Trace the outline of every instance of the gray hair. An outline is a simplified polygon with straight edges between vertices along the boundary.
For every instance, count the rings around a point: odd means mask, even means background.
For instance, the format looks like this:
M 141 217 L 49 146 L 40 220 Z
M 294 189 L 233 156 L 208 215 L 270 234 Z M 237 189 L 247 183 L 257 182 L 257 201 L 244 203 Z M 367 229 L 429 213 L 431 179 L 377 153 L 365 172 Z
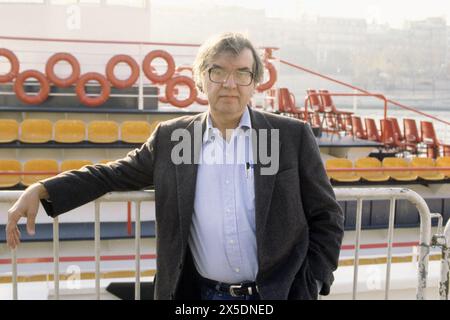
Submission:
M 246 48 L 251 50 L 254 60 L 252 71 L 253 73 L 253 80 L 257 84 L 262 81 L 264 72 L 264 67 L 261 59 L 253 45 L 247 37 L 240 33 L 235 33 L 227 32 L 209 39 L 200 47 L 192 68 L 193 78 L 198 89 L 202 92 L 204 92 L 202 81 L 203 74 L 208 67 L 211 60 L 215 58 L 220 54 L 224 52 L 229 52 L 237 56 Z

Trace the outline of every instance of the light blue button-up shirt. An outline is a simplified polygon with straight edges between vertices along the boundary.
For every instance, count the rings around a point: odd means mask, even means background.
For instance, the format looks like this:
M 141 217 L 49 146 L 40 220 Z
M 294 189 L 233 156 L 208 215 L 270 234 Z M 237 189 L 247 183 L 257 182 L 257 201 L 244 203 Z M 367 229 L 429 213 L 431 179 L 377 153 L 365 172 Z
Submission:
M 229 141 L 225 141 L 218 129 L 214 128 L 209 113 L 207 119 L 207 125 L 203 137 L 200 162 L 198 168 L 193 217 L 189 241 L 196 267 L 201 276 L 217 281 L 228 283 L 237 283 L 243 281 L 255 281 L 258 268 L 255 229 L 255 197 L 253 168 L 252 145 L 250 136 L 251 122 L 247 107 L 238 126 L 233 132 Z

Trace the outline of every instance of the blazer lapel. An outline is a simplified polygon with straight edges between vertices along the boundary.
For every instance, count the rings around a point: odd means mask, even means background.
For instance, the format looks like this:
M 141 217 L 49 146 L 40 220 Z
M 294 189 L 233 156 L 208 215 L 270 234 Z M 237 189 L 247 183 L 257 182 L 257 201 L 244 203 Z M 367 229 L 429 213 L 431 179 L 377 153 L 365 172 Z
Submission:
M 267 131 L 267 150 L 271 151 L 271 129 L 274 129 L 266 119 L 262 113 L 253 110 L 249 108 L 252 125 L 252 127 L 256 132 L 257 141 L 252 140 L 253 158 L 256 159 L 254 166 L 255 188 L 255 212 L 256 234 L 256 239 L 258 244 L 262 243 L 261 240 L 263 239 L 267 217 L 271 202 L 273 190 L 276 174 L 266 175 L 268 174 L 261 174 L 261 168 L 265 166 L 261 162 L 260 155 L 257 153 L 260 152 L 261 144 L 265 139 L 261 139 L 261 135 L 263 131 Z M 281 147 L 281 140 L 278 145 Z M 274 151 L 279 152 L 279 149 Z
M 196 116 L 190 124 L 185 128 L 189 134 L 191 139 L 191 162 L 175 165 L 176 173 L 176 181 L 178 204 L 178 208 L 183 245 L 187 244 L 194 207 L 194 201 L 198 167 L 198 161 L 200 154 L 203 134 L 206 128 L 206 112 Z M 174 146 L 177 142 L 173 142 Z

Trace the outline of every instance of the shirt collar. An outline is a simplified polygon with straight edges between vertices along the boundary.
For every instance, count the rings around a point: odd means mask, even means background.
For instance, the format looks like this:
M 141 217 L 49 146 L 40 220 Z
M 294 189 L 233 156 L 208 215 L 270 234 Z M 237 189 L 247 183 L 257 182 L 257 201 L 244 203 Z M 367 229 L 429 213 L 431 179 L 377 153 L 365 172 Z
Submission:
M 211 139 L 214 135 L 214 129 L 218 130 L 214 127 L 214 126 L 211 119 L 210 112 L 208 112 L 207 115 L 207 119 L 206 128 L 205 132 L 203 136 L 203 143 L 210 142 L 213 140 Z M 245 131 L 252 128 L 250 114 L 248 108 L 249 108 L 247 105 L 244 112 L 241 117 L 240 121 L 236 129 L 239 128 Z

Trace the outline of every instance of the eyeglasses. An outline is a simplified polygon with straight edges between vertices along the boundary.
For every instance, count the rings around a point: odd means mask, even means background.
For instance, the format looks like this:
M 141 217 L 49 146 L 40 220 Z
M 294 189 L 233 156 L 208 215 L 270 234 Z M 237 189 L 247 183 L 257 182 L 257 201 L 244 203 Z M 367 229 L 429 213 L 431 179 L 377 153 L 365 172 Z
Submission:
M 219 67 L 213 67 L 208 70 L 209 78 L 212 82 L 221 84 L 225 83 L 228 79 L 231 73 L 233 74 L 234 82 L 238 85 L 243 86 L 247 86 L 251 84 L 253 80 L 253 72 L 240 70 L 235 70 L 232 72 L 227 72 L 223 69 Z

